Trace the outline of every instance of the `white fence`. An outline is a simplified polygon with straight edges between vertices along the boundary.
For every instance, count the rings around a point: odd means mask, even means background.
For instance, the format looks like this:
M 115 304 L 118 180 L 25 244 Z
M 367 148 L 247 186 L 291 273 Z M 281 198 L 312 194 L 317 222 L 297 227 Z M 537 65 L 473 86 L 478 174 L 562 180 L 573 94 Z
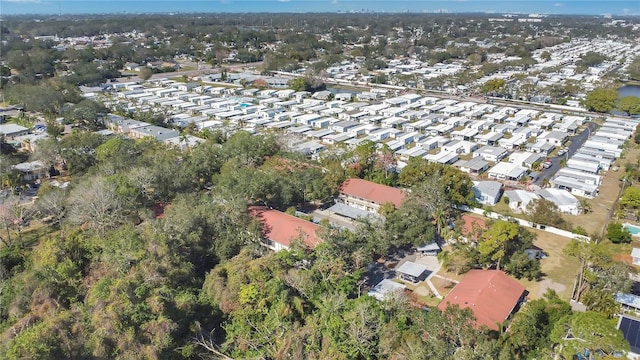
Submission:
M 466 206 L 459 206 L 459 210 L 470 212 L 491 218 L 500 220 L 517 222 L 519 225 L 530 228 L 541 230 L 571 239 L 574 239 L 585 242 L 592 242 L 590 237 L 577 234 L 550 226 L 533 223 L 529 221 L 488 211 L 478 208 L 473 208 Z

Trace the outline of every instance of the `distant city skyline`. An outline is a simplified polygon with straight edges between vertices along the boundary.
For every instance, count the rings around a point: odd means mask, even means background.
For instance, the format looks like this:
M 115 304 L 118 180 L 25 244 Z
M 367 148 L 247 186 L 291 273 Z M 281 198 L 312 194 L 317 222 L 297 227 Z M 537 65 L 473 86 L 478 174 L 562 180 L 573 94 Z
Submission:
M 124 13 L 128 14 L 145 13 L 231 13 L 262 12 L 270 13 L 287 12 L 303 13 L 308 12 L 374 12 L 457 13 L 473 12 L 488 13 L 509 13 L 563 15 L 640 15 L 640 0 L 587 1 L 581 0 L 543 0 L 531 1 L 523 0 L 497 1 L 475 0 L 427 1 L 413 0 L 383 1 L 372 0 L 218 0 L 202 1 L 136 0 L 130 1 L 120 0 L 0 0 L 0 15 L 35 14 L 113 14 Z

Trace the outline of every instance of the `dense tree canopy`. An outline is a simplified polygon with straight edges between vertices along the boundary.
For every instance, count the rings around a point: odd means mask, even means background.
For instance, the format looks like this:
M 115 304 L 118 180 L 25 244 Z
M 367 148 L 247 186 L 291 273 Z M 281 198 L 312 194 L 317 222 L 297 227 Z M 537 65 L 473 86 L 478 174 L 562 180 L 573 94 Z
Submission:
M 626 96 L 621 98 L 617 104 L 616 108 L 630 115 L 636 115 L 640 114 L 640 97 L 634 96 Z
M 556 204 L 550 201 L 542 199 L 536 200 L 529 203 L 527 207 L 529 218 L 534 223 L 547 225 L 567 230 L 571 228 L 571 225 L 562 216 L 561 212 Z
M 630 243 L 632 239 L 631 233 L 619 223 L 610 223 L 607 227 L 606 235 L 607 239 L 611 240 L 614 243 Z
M 484 94 L 492 96 L 500 96 L 505 90 L 506 86 L 506 82 L 504 79 L 500 79 L 492 79 L 487 81 L 481 86 L 480 91 Z
M 616 89 L 608 88 L 598 88 L 588 93 L 584 101 L 584 105 L 587 110 L 592 111 L 606 113 L 614 109 L 619 96 Z

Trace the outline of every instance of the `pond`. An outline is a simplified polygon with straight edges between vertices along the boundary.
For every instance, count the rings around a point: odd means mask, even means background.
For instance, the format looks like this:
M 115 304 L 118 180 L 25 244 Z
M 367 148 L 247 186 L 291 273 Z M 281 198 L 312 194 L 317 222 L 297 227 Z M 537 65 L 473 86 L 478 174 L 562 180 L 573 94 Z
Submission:
M 618 93 L 621 99 L 622 98 L 626 96 L 635 96 L 640 97 L 640 86 L 638 85 L 627 85 L 619 88 L 618 89 Z

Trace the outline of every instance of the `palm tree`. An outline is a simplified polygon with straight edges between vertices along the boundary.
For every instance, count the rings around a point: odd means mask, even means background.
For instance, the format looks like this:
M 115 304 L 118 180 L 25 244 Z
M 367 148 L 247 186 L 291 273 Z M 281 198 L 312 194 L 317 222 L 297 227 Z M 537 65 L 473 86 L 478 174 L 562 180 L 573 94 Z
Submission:
M 190 150 L 188 138 L 189 135 L 185 132 L 184 132 L 178 137 L 180 138 L 180 142 L 184 143 L 184 151 L 185 149 L 188 153 Z
M 585 214 L 590 212 L 592 211 L 592 207 L 590 203 L 587 199 L 581 199 L 579 202 L 580 207 L 582 208 Z
M 437 239 L 440 240 L 441 238 L 442 230 L 446 225 L 447 219 L 447 215 L 445 211 L 441 209 L 436 209 L 433 216 L 436 224 L 437 230 Z

